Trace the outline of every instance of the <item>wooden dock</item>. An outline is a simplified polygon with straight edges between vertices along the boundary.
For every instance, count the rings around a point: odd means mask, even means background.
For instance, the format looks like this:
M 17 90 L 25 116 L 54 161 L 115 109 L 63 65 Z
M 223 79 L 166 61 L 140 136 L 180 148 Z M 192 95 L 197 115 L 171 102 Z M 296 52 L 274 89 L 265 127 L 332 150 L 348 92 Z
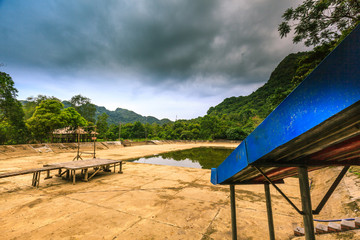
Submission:
M 122 167 L 123 161 L 121 160 L 114 160 L 94 158 L 93 159 L 89 159 L 77 161 L 73 161 L 61 163 L 59 163 L 44 165 L 44 167 L 56 167 L 60 170 L 58 176 L 61 176 L 66 173 L 66 177 L 69 178 L 69 175 L 73 180 L 73 184 L 75 184 L 76 178 L 76 170 L 81 170 L 81 174 L 83 177 L 84 181 L 88 181 L 89 180 L 93 177 L 101 170 L 102 170 L 106 172 L 112 171 L 110 169 L 112 166 L 114 169 L 114 173 L 116 170 L 116 166 L 119 166 L 119 172 L 117 173 L 122 173 Z M 94 168 L 95 171 L 89 178 L 88 173 L 89 168 Z M 65 169 L 64 173 L 61 169 Z
M 74 185 L 76 180 L 76 170 L 81 170 L 81 174 L 84 181 L 89 181 L 93 177 L 100 171 L 111 172 L 110 168 L 113 168 L 115 173 L 117 165 L 119 169 L 118 173 L 122 173 L 123 160 L 113 160 L 107 159 L 93 158 L 79 161 L 75 161 L 59 163 L 49 164 L 45 165 L 41 168 L 27 169 L 13 172 L 1 173 L 0 178 L 12 177 L 27 174 L 33 174 L 32 182 L 32 186 L 37 187 L 39 186 L 41 172 L 47 172 L 45 179 L 52 178 L 50 174 L 50 170 L 57 170 L 60 172 L 56 176 L 60 177 L 66 174 L 65 176 L 67 179 L 72 178 Z M 88 176 L 89 172 L 91 168 L 95 169 L 91 176 Z

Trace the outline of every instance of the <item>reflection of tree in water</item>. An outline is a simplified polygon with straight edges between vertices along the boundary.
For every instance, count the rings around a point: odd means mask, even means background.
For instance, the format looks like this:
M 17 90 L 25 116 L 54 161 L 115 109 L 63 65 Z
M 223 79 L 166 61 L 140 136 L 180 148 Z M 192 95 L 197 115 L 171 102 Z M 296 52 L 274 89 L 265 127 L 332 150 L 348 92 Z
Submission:
M 210 148 L 203 147 L 199 148 L 195 148 L 187 150 L 185 150 L 170 152 L 158 155 L 164 159 L 168 159 L 170 160 L 172 159 L 178 161 L 189 160 L 193 162 L 199 162 L 203 169 L 209 169 L 218 167 L 230 154 L 233 150 L 234 149 L 214 148 Z

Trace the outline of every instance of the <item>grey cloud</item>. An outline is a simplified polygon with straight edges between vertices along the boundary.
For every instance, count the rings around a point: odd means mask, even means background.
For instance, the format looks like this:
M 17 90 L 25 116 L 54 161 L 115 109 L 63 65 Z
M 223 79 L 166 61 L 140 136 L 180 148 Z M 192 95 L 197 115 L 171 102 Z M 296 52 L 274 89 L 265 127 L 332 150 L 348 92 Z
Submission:
M 245 1 L 187 0 L 91 1 L 82 0 L 74 1 L 13 1 L 0 1 L 0 31 L 4 35 L 0 40 L 0 61 L 8 61 L 20 65 L 38 68 L 44 68 L 59 74 L 66 74 L 76 70 L 105 72 L 112 71 L 116 74 L 125 71 L 143 75 L 151 83 L 163 84 L 170 87 L 169 81 L 174 80 L 177 84 L 201 78 L 206 83 L 207 79 L 214 78 L 222 79 L 224 85 L 231 84 L 248 84 L 265 81 L 278 61 L 287 54 L 286 49 L 277 48 L 281 51 L 274 51 L 279 39 L 276 28 L 283 10 L 290 5 L 287 0 L 275 1 Z

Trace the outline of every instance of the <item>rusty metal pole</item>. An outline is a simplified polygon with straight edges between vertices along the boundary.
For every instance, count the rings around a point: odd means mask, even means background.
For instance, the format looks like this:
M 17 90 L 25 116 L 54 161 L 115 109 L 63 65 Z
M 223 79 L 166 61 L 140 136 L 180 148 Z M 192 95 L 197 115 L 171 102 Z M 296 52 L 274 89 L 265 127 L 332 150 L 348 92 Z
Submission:
M 275 235 L 273 219 L 272 208 L 271 201 L 271 197 L 270 192 L 269 183 L 265 183 L 264 185 L 265 191 L 266 203 L 267 211 L 268 221 L 269 235 L 269 239 L 271 240 L 275 240 Z
M 235 196 L 235 187 L 234 185 L 230 185 L 230 194 L 231 210 L 231 214 L 232 232 L 232 240 L 237 240 L 237 230 L 236 217 L 236 213 Z
M 315 235 L 313 219 L 312 208 L 310 190 L 309 184 L 307 167 L 300 167 L 298 168 L 299 180 L 300 190 L 302 205 L 303 217 L 305 232 L 305 239 L 308 240 L 315 240 Z

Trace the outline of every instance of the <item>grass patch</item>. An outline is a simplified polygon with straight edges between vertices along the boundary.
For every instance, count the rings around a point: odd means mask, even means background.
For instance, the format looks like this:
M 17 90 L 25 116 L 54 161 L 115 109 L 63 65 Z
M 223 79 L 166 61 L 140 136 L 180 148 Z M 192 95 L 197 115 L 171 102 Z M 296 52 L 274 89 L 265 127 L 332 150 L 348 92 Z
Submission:
M 355 202 L 357 201 L 353 201 L 351 202 L 346 204 L 346 205 L 351 211 L 352 212 L 356 212 L 360 211 L 360 210 L 357 203 Z
M 346 240 L 350 240 L 354 239 L 354 232 L 348 232 L 344 233 L 339 233 L 336 237 L 336 239 Z
M 214 239 L 210 237 L 210 235 L 216 232 L 216 231 L 217 230 L 212 227 L 210 225 L 201 239 L 202 240 L 212 240 Z
M 354 174 L 358 176 L 360 179 L 360 166 L 352 166 L 351 168 L 350 166 L 349 172 Z

